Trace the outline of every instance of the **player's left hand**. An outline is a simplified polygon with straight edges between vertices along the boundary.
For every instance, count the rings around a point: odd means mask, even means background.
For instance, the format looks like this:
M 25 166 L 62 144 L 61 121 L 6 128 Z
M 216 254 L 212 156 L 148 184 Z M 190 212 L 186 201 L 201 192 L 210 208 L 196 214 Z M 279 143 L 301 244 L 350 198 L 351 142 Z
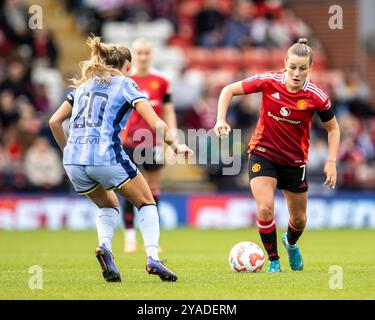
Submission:
M 324 170 L 324 172 L 326 176 L 326 180 L 324 183 L 324 185 L 326 185 L 330 188 L 334 189 L 336 184 L 337 178 L 336 163 L 337 162 L 328 160 L 325 165 Z

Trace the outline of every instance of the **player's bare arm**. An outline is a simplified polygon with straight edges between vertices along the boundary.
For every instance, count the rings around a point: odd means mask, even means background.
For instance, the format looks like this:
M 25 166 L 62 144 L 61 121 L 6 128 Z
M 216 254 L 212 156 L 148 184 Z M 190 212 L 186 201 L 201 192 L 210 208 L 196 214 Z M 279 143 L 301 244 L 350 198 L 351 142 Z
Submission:
M 241 81 L 239 81 L 226 86 L 222 90 L 219 97 L 218 106 L 217 120 L 214 129 L 216 135 L 221 138 L 225 138 L 229 133 L 232 130 L 226 121 L 226 117 L 227 111 L 233 97 L 233 96 L 242 95 L 244 94 Z
M 327 130 L 328 136 L 328 157 L 324 168 L 324 172 L 326 176 L 326 180 L 324 184 L 330 188 L 334 188 L 336 184 L 337 178 L 336 163 L 336 159 L 339 147 L 340 139 L 340 132 L 338 124 L 335 117 L 330 120 L 326 122 L 323 122 L 323 127 Z
M 172 131 L 173 132 L 175 131 L 177 127 L 177 123 L 175 110 L 173 104 L 170 102 L 168 102 L 163 104 L 164 118 L 167 125 Z
M 64 101 L 57 111 L 52 116 L 49 121 L 49 125 L 53 134 L 53 135 L 61 150 L 63 150 L 66 145 L 67 141 L 67 136 L 64 130 L 63 126 L 63 122 L 68 119 L 71 115 L 72 111 L 72 107 L 70 103 L 66 101 Z
M 136 110 L 142 117 L 150 127 L 153 130 L 162 130 L 161 134 L 163 134 L 164 140 L 173 150 L 177 154 L 183 154 L 187 158 L 193 155 L 193 151 L 189 147 L 184 144 L 178 144 L 171 131 L 167 124 L 156 114 L 154 110 L 151 106 L 146 100 L 138 101 L 135 106 Z

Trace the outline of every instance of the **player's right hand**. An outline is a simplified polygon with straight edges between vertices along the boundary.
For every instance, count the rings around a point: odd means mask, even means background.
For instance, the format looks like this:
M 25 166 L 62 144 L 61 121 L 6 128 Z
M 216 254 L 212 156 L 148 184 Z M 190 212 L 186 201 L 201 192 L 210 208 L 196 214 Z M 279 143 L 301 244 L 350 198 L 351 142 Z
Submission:
M 228 136 L 228 135 L 231 130 L 231 128 L 226 121 L 222 120 L 218 120 L 215 125 L 214 130 L 215 134 L 220 138 L 224 138 Z
M 191 157 L 194 153 L 186 144 L 178 144 L 174 150 L 172 151 L 174 151 L 176 155 L 182 155 L 187 159 Z
M 326 176 L 326 180 L 324 183 L 324 185 L 326 185 L 330 188 L 334 189 L 336 184 L 337 178 L 336 161 L 330 161 L 328 160 L 325 165 L 324 169 L 324 173 Z

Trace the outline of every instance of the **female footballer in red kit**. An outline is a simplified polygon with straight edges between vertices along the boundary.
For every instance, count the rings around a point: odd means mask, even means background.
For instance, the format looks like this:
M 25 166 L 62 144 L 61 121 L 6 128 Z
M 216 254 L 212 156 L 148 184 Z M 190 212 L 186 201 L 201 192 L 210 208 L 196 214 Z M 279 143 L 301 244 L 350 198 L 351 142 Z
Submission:
M 280 259 L 278 254 L 276 228 L 274 217 L 274 196 L 276 188 L 281 189 L 286 200 L 289 212 L 289 220 L 287 232 L 283 234 L 281 240 L 288 253 L 289 263 L 292 270 L 303 270 L 303 261 L 299 246 L 296 243 L 304 231 L 307 219 L 306 214 L 308 192 L 308 187 L 306 179 L 306 167 L 310 138 L 310 131 L 313 114 L 317 112 L 328 135 L 328 152 L 327 159 L 324 169 L 326 180 L 324 184 L 331 188 L 335 187 L 337 175 L 336 168 L 336 158 L 339 146 L 340 136 L 339 127 L 331 107 L 330 99 L 325 92 L 308 78 L 312 68 L 313 52 L 306 39 L 300 39 L 288 49 L 285 60 L 285 72 L 268 72 L 252 76 L 242 81 L 233 83 L 223 88 L 219 98 L 217 120 L 214 130 L 217 136 L 221 138 L 226 137 L 231 129 L 226 120 L 227 111 L 233 96 L 241 95 L 259 92 L 263 93 L 259 120 L 248 146 L 250 187 L 254 198 L 257 204 L 258 214 L 257 224 L 262 242 L 269 258 L 269 266 L 267 272 L 281 272 Z

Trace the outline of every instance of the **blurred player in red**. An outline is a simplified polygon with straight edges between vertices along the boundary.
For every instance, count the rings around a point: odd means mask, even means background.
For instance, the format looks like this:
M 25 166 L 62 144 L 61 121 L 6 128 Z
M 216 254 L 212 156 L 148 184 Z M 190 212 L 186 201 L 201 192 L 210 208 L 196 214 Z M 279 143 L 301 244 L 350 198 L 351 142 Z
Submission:
M 285 72 L 269 72 L 255 75 L 244 80 L 230 84 L 223 89 L 219 97 L 217 121 L 214 130 L 217 135 L 222 138 L 226 136 L 231 129 L 226 120 L 226 114 L 233 96 L 262 92 L 263 94 L 258 123 L 248 146 L 250 187 L 258 208 L 258 219 L 257 223 L 261 239 L 270 261 L 268 272 L 281 272 L 277 244 L 276 226 L 274 219 L 274 199 L 275 189 L 279 187 L 283 191 L 289 211 L 289 220 L 287 232 L 282 236 L 282 242 L 288 253 L 289 263 L 292 270 L 303 270 L 303 261 L 297 241 L 303 233 L 306 223 L 307 192 L 306 167 L 310 138 L 310 130 L 313 114 L 317 112 L 328 135 L 328 155 L 324 170 L 326 177 L 325 185 L 331 188 L 335 187 L 337 175 L 336 168 L 336 160 L 340 137 L 340 132 L 328 95 L 308 78 L 312 67 L 313 57 L 312 49 L 307 45 L 307 39 L 301 39 L 289 48 L 285 60 Z
M 126 151 L 134 163 L 142 167 L 145 178 L 149 185 L 156 203 L 158 205 L 160 193 L 160 182 L 161 170 L 163 166 L 163 141 L 157 141 L 155 132 L 152 131 L 144 120 L 138 114 L 133 113 L 127 126 L 122 135 L 122 141 Z M 170 84 L 167 79 L 158 72 L 151 68 L 152 50 L 152 44 L 145 39 L 137 39 L 133 44 L 133 51 L 135 62 L 134 71 L 131 77 L 137 84 L 144 93 L 150 102 L 157 115 L 166 122 L 173 132 L 176 128 L 176 117 L 174 107 L 171 101 L 171 91 Z M 123 208 L 123 219 L 125 227 L 125 239 L 124 252 L 136 252 L 136 234 L 134 226 L 134 207 L 130 202 L 125 200 Z M 152 156 L 150 160 L 140 165 L 134 150 L 138 147 L 145 147 L 142 157 Z M 145 129 L 149 132 L 141 141 L 137 141 L 137 133 L 144 132 Z

